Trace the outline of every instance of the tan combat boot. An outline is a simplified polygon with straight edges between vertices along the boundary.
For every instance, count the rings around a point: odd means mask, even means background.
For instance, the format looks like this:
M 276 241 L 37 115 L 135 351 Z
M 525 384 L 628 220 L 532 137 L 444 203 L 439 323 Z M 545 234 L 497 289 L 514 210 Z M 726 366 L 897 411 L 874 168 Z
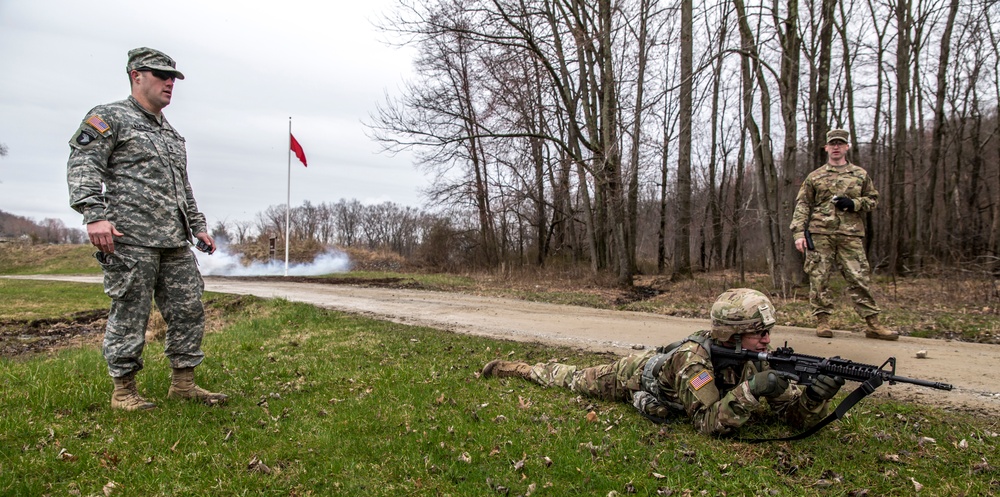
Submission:
M 816 336 L 824 338 L 833 338 L 833 333 L 831 328 L 829 324 L 829 314 L 825 313 L 815 314 L 816 322 Z
M 865 317 L 868 327 L 864 335 L 868 338 L 872 338 L 886 340 L 898 340 L 899 336 L 898 332 L 889 329 L 880 323 L 879 321 L 878 314 Z
M 111 400 L 111 408 L 129 411 L 144 410 L 149 410 L 155 408 L 155 404 L 146 400 L 138 394 L 135 378 L 135 373 L 133 372 L 121 377 L 113 377 L 114 389 Z
M 194 381 L 193 368 L 176 368 L 172 370 L 171 384 L 168 391 L 168 398 L 173 399 L 197 399 L 211 405 L 225 402 L 229 396 L 222 393 L 214 393 L 206 390 L 196 385 Z
M 502 378 L 509 377 L 518 377 L 523 379 L 530 380 L 531 366 L 523 362 L 510 362 L 497 359 L 490 362 L 485 365 L 481 374 L 483 378 L 494 376 Z

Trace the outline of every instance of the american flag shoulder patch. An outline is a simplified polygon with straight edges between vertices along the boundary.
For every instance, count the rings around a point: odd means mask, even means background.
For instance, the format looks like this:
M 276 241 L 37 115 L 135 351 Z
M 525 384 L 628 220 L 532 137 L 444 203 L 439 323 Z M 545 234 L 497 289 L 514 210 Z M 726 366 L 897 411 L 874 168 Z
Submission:
M 713 377 L 709 371 L 704 370 L 696 376 L 690 380 L 690 384 L 696 391 L 713 381 Z
M 86 120 L 86 123 L 91 126 L 100 133 L 103 134 L 110 129 L 109 125 L 98 116 L 94 115 Z

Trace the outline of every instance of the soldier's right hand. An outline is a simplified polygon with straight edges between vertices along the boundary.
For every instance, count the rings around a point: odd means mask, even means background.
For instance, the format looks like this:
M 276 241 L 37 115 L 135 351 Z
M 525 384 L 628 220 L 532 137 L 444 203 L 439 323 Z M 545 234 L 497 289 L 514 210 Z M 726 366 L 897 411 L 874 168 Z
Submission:
M 102 220 L 87 224 L 87 228 L 88 236 L 92 244 L 104 253 L 114 253 L 114 236 L 123 236 L 123 233 L 119 232 L 108 220 Z
M 773 371 L 763 371 L 754 375 L 748 382 L 751 393 L 758 398 L 764 397 L 769 398 L 777 397 L 784 393 L 790 384 L 787 379 Z
M 804 236 L 803 238 L 796 239 L 795 242 L 795 247 L 800 253 L 804 253 L 806 248 L 807 248 L 807 242 Z

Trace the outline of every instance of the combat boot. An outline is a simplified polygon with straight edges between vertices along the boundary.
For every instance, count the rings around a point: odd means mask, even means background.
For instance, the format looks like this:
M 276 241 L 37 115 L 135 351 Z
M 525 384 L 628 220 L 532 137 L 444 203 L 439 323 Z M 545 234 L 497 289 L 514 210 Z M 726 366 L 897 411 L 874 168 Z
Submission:
M 816 336 L 824 338 L 833 338 L 833 333 L 831 328 L 829 324 L 829 314 L 825 313 L 815 314 L 816 322 Z
M 485 365 L 481 374 L 483 378 L 494 376 L 501 378 L 512 377 L 518 377 L 526 380 L 530 380 L 531 366 L 523 362 L 510 362 L 497 359 L 490 362 Z
M 172 371 L 171 384 L 168 391 L 168 398 L 173 399 L 193 399 L 200 400 L 208 404 L 212 405 L 225 402 L 229 396 L 222 393 L 214 393 L 197 386 L 194 381 L 194 368 L 174 368 Z
M 872 338 L 886 340 L 898 340 L 899 336 L 898 332 L 891 330 L 880 323 L 877 314 L 866 317 L 867 327 L 865 334 L 866 338 Z
M 135 378 L 135 373 L 133 372 L 121 377 L 113 377 L 114 389 L 111 400 L 111 408 L 129 411 L 144 410 L 150 410 L 157 406 L 153 403 L 148 401 L 138 394 Z

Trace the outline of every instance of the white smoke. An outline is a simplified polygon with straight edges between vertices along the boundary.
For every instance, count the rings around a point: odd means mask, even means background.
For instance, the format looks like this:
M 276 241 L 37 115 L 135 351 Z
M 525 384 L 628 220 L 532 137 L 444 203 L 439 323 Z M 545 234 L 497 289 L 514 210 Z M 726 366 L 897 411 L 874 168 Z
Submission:
M 247 266 L 242 264 L 238 255 L 229 254 L 227 244 L 221 243 L 217 240 L 217 250 L 211 255 L 194 249 L 201 273 L 206 276 L 285 276 L 285 260 L 272 260 L 268 262 L 255 262 Z M 329 248 L 327 251 L 319 255 L 310 263 L 295 263 L 289 262 L 287 276 L 313 276 L 334 273 L 346 272 L 350 270 L 350 260 L 348 254 Z

